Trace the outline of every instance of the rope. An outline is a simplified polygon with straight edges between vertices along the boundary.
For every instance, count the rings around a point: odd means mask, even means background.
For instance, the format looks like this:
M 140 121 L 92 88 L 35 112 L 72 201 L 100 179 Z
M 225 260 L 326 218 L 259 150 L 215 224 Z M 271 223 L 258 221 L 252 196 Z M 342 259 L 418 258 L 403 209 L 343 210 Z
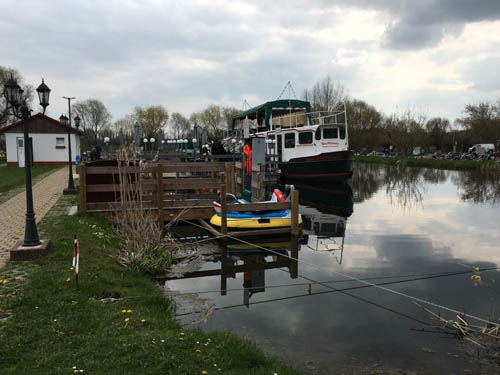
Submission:
M 464 274 L 475 273 L 471 269 L 466 271 L 449 271 L 437 273 L 411 274 L 402 275 L 384 276 L 374 277 L 362 279 L 363 280 L 375 280 L 396 278 L 413 277 L 410 279 L 400 280 L 391 282 L 387 284 L 394 284 L 412 281 L 416 281 Z M 349 282 L 353 280 L 340 279 L 336 280 L 332 280 L 303 283 L 296 283 L 272 285 L 266 285 L 266 289 L 282 288 L 287 287 L 294 287 L 314 285 L 325 283 L 325 284 L 336 283 Z M 198 291 L 195 290 L 191 291 L 186 291 L 181 293 L 169 294 L 170 297 L 197 294 L 202 294 L 219 293 L 221 289 L 216 290 Z M 225 289 L 226 292 L 242 291 L 248 288 L 232 288 L 230 289 Z M 480 272 L 485 272 L 493 270 L 499 270 L 500 267 L 491 268 L 481 269 Z
M 296 99 L 297 99 L 296 93 L 295 92 L 292 86 L 290 81 L 289 80 L 278 97 L 277 100 L 281 99 L 286 89 L 289 88 L 293 94 Z M 289 95 L 290 97 L 290 94 Z
M 328 268 L 323 266 L 319 265 L 286 255 L 280 253 L 232 236 L 226 233 L 227 237 L 245 244 L 279 255 L 316 268 L 323 269 L 338 275 L 366 285 L 368 285 L 405 298 L 440 309 L 460 315 L 488 324 L 500 327 L 500 324 L 474 315 L 464 313 L 457 310 L 434 302 L 428 301 L 418 297 L 413 296 L 372 283 Z M 183 220 L 182 221 L 198 227 L 203 228 L 202 226 Z

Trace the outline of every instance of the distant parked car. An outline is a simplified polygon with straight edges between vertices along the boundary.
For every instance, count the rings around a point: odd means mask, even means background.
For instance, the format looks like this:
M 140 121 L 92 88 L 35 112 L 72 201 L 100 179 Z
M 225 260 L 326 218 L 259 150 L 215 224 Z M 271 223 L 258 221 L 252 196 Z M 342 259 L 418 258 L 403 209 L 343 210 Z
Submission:
M 451 152 L 447 154 L 446 159 L 453 160 L 460 160 L 461 158 L 461 153 L 457 152 L 453 153 L 455 152 Z
M 476 153 L 480 154 L 485 153 L 491 153 L 495 151 L 495 148 L 493 144 L 477 144 L 469 148 L 469 153 Z M 482 149 L 485 151 L 480 152 L 480 149 Z

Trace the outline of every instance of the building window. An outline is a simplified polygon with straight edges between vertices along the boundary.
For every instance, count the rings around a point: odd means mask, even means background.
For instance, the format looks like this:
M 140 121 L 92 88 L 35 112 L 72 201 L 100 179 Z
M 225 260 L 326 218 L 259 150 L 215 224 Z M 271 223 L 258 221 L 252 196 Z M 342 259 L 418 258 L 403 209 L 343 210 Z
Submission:
M 65 148 L 65 138 L 63 137 L 56 137 L 56 148 Z
M 295 133 L 291 132 L 293 133 L 286 133 L 285 136 L 285 148 L 294 148 L 295 146 Z
M 338 138 L 338 128 L 324 128 L 323 131 L 323 138 L 326 139 L 334 139 Z
M 299 135 L 299 144 L 312 144 L 313 138 L 313 133 L 311 132 L 300 132 Z

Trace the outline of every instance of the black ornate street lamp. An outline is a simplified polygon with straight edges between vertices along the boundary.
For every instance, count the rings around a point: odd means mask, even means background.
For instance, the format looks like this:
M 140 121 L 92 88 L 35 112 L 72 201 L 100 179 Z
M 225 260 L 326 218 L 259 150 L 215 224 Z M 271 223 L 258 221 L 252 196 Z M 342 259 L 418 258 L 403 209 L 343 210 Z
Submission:
M 24 247 L 30 247 L 37 246 L 41 244 L 38 234 L 35 217 L 33 202 L 31 170 L 32 154 L 31 145 L 29 140 L 28 121 L 31 115 L 31 111 L 27 106 L 23 96 L 23 91 L 12 76 L 5 85 L 5 91 L 8 103 L 11 105 L 11 111 L 14 116 L 22 120 L 24 135 L 25 171 L 26 181 L 25 179 L 26 191 L 26 213 L 25 232 L 23 244 Z M 43 108 L 43 114 L 49 103 L 50 90 L 42 78 L 42 82 L 37 89 L 40 104 Z
M 77 193 L 74 184 L 72 169 L 72 162 L 71 139 L 71 132 L 72 128 L 71 123 L 71 100 L 76 98 L 74 97 L 62 97 L 68 100 L 68 112 L 69 118 L 61 114 L 60 121 L 61 125 L 67 128 L 68 136 L 68 150 L 69 170 L 68 187 L 62 191 L 64 195 L 75 194 Z

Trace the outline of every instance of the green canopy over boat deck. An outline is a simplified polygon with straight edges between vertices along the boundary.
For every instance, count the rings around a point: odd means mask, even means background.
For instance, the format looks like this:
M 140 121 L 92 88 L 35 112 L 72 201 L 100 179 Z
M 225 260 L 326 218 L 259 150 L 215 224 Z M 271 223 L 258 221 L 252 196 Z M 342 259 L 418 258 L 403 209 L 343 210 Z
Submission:
M 251 120 L 257 120 L 258 127 L 261 128 L 270 129 L 270 122 L 271 114 L 276 115 L 284 115 L 292 111 L 294 112 L 299 110 L 305 112 L 310 118 L 311 107 L 310 103 L 306 101 L 295 99 L 284 99 L 280 100 L 270 101 L 260 105 L 241 112 L 233 116 L 232 117 L 232 130 L 234 130 L 237 121 L 247 118 Z

